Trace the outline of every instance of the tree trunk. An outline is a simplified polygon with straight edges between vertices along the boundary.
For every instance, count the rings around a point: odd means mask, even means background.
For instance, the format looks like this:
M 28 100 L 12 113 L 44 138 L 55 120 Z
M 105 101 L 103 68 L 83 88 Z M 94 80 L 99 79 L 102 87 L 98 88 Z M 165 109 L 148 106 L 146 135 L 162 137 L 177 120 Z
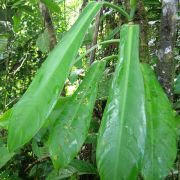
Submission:
M 40 1 L 39 5 L 40 11 L 43 17 L 45 25 L 46 30 L 47 28 L 49 39 L 49 47 L 50 51 L 54 48 L 57 43 L 56 35 L 53 24 L 51 18 L 50 14 L 48 9 L 44 3 Z
M 137 4 L 137 10 L 135 16 L 134 22 L 140 25 L 140 61 L 145 63 L 149 63 L 150 61 L 150 57 L 148 43 L 148 31 L 149 27 L 148 24 L 147 13 L 144 6 L 144 2 L 141 0 L 139 0 Z
M 97 44 L 98 33 L 99 31 L 100 22 L 101 12 L 103 11 L 100 11 L 96 16 L 95 26 L 95 30 L 93 36 L 93 41 L 91 47 Z M 95 58 L 96 49 L 92 51 L 90 55 L 90 64 L 92 64 L 94 62 Z
M 159 59 L 157 68 L 158 74 L 158 78 L 160 82 L 164 88 L 167 94 L 172 101 L 173 97 L 173 91 L 174 73 L 174 69 L 175 71 L 174 64 L 173 51 L 176 34 L 177 11 L 178 0 L 163 0 L 162 3 L 162 15 L 161 19 L 160 36 L 160 49 L 158 53 L 158 57 Z

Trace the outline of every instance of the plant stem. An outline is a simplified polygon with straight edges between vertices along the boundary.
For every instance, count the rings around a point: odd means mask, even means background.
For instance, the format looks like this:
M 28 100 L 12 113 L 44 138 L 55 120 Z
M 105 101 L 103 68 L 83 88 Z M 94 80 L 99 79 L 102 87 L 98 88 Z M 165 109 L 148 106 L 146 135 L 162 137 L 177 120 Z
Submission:
M 130 13 L 130 19 L 128 20 L 132 21 L 134 18 L 135 13 L 136 11 L 136 7 L 132 7 Z
M 108 44 L 115 43 L 119 43 L 120 41 L 120 39 L 112 39 L 114 40 L 109 40 L 101 42 L 92 47 L 86 51 L 87 52 L 81 55 L 75 60 L 73 64 L 77 63 L 77 62 L 87 55 L 95 49 L 100 45 Z
M 112 59 L 115 59 L 116 58 L 117 60 L 118 56 L 119 55 L 112 55 L 110 56 L 105 57 L 101 60 L 104 61 L 102 60 L 107 61 L 108 61 Z
M 130 5 L 131 9 L 130 14 L 130 21 L 132 21 L 134 17 L 136 11 L 137 5 L 137 0 L 130 0 Z
M 131 19 L 129 15 L 125 10 L 118 6 L 108 2 L 102 2 L 103 5 L 111 8 L 115 10 L 125 17 L 126 17 L 129 22 L 130 20 Z

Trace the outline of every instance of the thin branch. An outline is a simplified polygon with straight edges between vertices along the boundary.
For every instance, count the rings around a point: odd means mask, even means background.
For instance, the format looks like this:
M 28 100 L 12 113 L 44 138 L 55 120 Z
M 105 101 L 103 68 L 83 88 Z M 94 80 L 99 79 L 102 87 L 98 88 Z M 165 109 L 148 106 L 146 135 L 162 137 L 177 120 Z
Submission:
M 24 63 L 27 57 L 27 56 L 26 54 L 26 58 L 24 58 L 20 65 L 11 73 L 8 74 L 13 74 L 14 75 L 20 70 Z
M 14 98 L 14 99 L 9 102 L 9 103 L 5 105 L 5 109 L 9 108 L 7 107 L 9 106 L 15 101 L 19 98 Z
M 108 61 L 112 59 L 117 59 L 118 57 L 118 55 L 113 55 L 105 57 L 100 61 Z
M 87 52 L 81 55 L 75 60 L 73 64 L 77 63 L 77 62 L 90 53 L 95 49 L 99 47 L 97 46 L 108 44 L 115 43 L 119 43 L 120 41 L 120 39 L 112 39 L 114 40 L 109 40 L 101 42 L 95 45 L 86 51 Z

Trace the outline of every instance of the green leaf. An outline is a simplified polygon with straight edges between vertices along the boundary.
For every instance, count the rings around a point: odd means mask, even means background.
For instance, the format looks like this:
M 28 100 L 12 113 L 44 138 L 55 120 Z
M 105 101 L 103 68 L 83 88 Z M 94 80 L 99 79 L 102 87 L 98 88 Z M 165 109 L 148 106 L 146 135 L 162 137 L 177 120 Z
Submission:
M 97 92 L 97 81 L 101 78 L 103 71 L 105 67 L 105 62 L 101 61 L 102 62 L 96 62 L 92 65 L 80 86 L 73 96 L 66 101 L 59 101 L 55 107 L 56 119 L 54 115 L 55 124 L 50 135 L 49 142 L 49 149 L 52 160 L 55 168 L 60 168 L 64 167 L 76 156 L 84 142 L 88 134 L 93 109 L 96 98 Z M 59 114 L 57 113 L 60 108 Z
M 130 16 L 133 20 L 133 16 L 134 17 L 137 5 L 137 0 L 130 0 L 130 5 L 131 9 L 130 14 Z
M 79 75 L 85 71 L 82 69 L 77 69 L 75 68 L 73 69 L 72 70 L 68 79 L 69 79 L 72 84 L 76 81 L 77 81 Z
M 80 175 L 87 174 L 96 174 L 97 172 L 94 166 L 91 164 L 85 161 L 75 159 L 69 164 L 78 170 L 78 174 Z
M 23 4 L 24 2 L 25 4 L 25 0 L 15 0 L 13 3 L 12 8 L 17 8 Z
M 18 10 L 22 10 L 20 11 L 27 13 L 28 15 L 32 15 L 33 16 L 34 15 L 34 11 L 33 11 L 32 7 L 25 5 L 21 6 L 23 7 L 18 7 Z
M 8 36 L 4 34 L 5 35 L 1 35 L 0 33 L 0 52 L 2 52 L 2 53 L 7 50 L 8 38 Z
M 60 179 L 66 180 L 66 178 L 68 178 L 76 174 L 77 174 L 77 170 L 71 166 L 69 166 L 63 169 L 57 170 L 56 169 L 52 170 L 46 178 L 46 180 L 55 180 L 53 179 L 58 180 L 62 180 Z
M 12 111 L 10 108 L 9 110 L 4 113 L 5 114 L 0 115 L 0 127 L 4 128 L 5 129 L 9 128 L 8 127 L 9 122 L 9 118 L 11 114 L 11 110 Z
M 33 154 L 35 154 L 39 159 L 43 159 L 41 158 L 49 156 L 49 154 L 48 147 L 44 146 L 43 147 L 39 147 L 36 141 L 34 139 L 32 143 L 32 148 Z
M 94 29 L 95 31 L 95 26 L 91 26 L 91 28 L 90 26 L 85 36 L 83 43 L 83 45 L 87 45 L 91 43 L 93 39 Z
M 75 160 L 72 161 L 69 166 L 65 168 L 60 170 L 54 170 L 50 173 L 46 179 L 46 180 L 59 179 L 57 180 L 67 178 L 72 176 L 76 174 L 78 175 L 91 174 L 96 174 L 97 172 L 95 168 L 92 164 L 88 163 L 88 162 L 75 159 Z
M 96 155 L 97 159 L 97 165 L 99 170 L 100 176 L 102 180 L 107 179 L 115 180 L 120 179 L 136 179 L 138 172 L 139 165 L 144 152 L 146 129 L 146 122 L 144 106 L 145 101 L 144 96 L 144 88 L 143 79 L 140 68 L 139 61 L 139 25 L 124 25 L 121 30 L 120 51 L 120 55 L 112 83 L 107 104 L 104 112 L 101 126 L 99 132 L 98 142 Z
M 72 97 L 73 96 L 67 96 L 65 97 L 59 97 L 59 99 L 56 104 L 53 110 L 47 120 L 46 127 L 51 126 L 52 129 L 56 121 L 59 117 L 64 109 L 64 106 L 61 105 L 71 101 Z M 62 108 L 58 108 L 60 107 L 62 106 Z
M 105 41 L 109 40 L 114 38 L 114 37 L 120 30 L 120 26 L 116 27 L 115 29 L 111 30 L 109 34 L 105 37 Z
M 47 28 L 43 33 L 39 35 L 36 41 L 36 45 L 39 49 L 41 51 L 44 53 L 47 53 L 49 50 L 49 38 L 47 30 Z
M 161 5 L 161 1 L 157 0 L 143 0 L 145 5 L 147 6 L 148 5 L 152 7 L 152 5 L 156 5 L 156 7 L 160 6 Z
M 176 138 L 175 121 L 173 111 L 167 97 L 156 78 L 156 77 L 150 66 L 146 64 L 142 65 L 142 69 L 144 80 L 145 87 L 146 103 L 147 128 L 147 135 L 146 142 L 145 155 L 143 161 L 142 170 L 142 174 L 146 180 L 151 180 L 155 179 L 157 180 L 163 179 L 167 176 L 169 171 L 172 166 L 176 156 Z
M 0 152 L 1 156 L 0 161 L 0 168 L 1 168 L 11 159 L 14 154 L 15 153 L 9 153 L 7 147 L 5 146 L 1 147 L 0 148 Z
M 137 0 L 130 0 L 130 7 L 132 8 L 136 7 L 137 4 Z
M 90 135 L 89 133 L 85 141 L 85 144 L 91 144 L 96 145 L 97 141 L 97 133 L 91 133 Z
M 13 108 L 12 113 L 10 118 L 8 138 L 8 145 L 9 151 L 13 151 L 19 148 L 29 141 L 39 130 L 43 125 L 54 107 L 58 99 L 60 93 L 63 87 L 65 81 L 68 76 L 71 66 L 77 54 L 79 48 L 82 43 L 85 34 L 93 18 L 97 13 L 101 7 L 100 3 L 91 2 L 84 10 L 77 21 L 70 30 L 63 38 L 49 55 L 38 72 L 30 86 L 26 92 L 17 104 Z
M 22 12 L 17 13 L 19 14 L 13 16 L 13 29 L 15 33 L 16 31 L 16 34 L 19 30 L 21 22 L 21 18 Z
M 112 74 L 109 74 L 108 70 L 109 71 L 106 67 L 106 69 L 105 73 L 104 73 L 102 78 L 99 84 L 97 99 L 107 99 L 108 95 L 109 95 L 109 91 L 111 86 L 112 80 Z
M 54 0 L 42 0 L 42 1 L 50 10 L 50 11 L 58 13 L 60 13 L 60 7 L 58 6 L 59 5 L 54 2 L 52 1 Z M 62 0 L 61 2 L 63 2 Z

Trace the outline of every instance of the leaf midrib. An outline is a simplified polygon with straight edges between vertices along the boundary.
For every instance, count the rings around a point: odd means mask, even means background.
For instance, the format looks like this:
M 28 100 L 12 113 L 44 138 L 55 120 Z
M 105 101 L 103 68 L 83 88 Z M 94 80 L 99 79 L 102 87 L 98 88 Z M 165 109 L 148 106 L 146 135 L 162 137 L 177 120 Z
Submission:
M 120 154 L 119 152 L 121 147 L 123 132 L 123 126 L 125 122 L 124 115 L 125 117 L 126 102 L 127 98 L 128 82 L 130 72 L 131 51 L 132 53 L 132 43 L 133 27 L 131 26 L 129 26 L 128 33 L 128 46 L 127 51 L 130 52 L 128 55 L 127 62 L 127 71 L 125 71 L 125 78 L 124 93 L 122 101 L 122 110 L 119 119 L 121 120 L 120 122 L 119 139 L 117 147 L 119 148 L 117 150 L 116 161 L 117 159 L 114 170 L 115 169 L 114 173 L 115 171 L 115 177 L 114 175 L 113 179 L 117 180 L 118 171 L 117 167 L 118 169 L 119 158 Z

